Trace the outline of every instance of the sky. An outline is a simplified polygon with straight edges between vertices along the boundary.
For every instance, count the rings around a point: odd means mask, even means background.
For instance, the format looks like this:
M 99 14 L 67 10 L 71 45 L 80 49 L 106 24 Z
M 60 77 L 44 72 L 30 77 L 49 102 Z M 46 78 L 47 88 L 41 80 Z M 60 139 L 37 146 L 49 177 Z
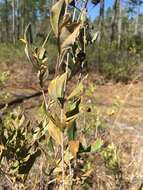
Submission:
M 99 16 L 99 11 L 100 7 L 99 4 L 96 6 L 92 5 L 94 4 L 89 3 L 88 7 L 89 11 L 88 14 L 92 21 L 93 20 L 97 17 L 95 16 Z M 105 0 L 105 4 L 104 2 L 105 6 L 105 13 L 106 11 L 109 7 L 113 7 L 114 1 L 115 0 Z M 143 15 L 143 3 L 140 8 L 140 13 L 142 13 Z M 124 7 L 124 2 L 127 0 L 121 0 Z M 0 0 L 1 3 L 3 0 Z
M 93 4 L 89 3 L 88 7 L 89 11 L 88 14 L 92 21 L 93 20 L 97 17 L 96 16 L 100 15 L 99 14 L 99 11 L 100 7 L 98 3 L 98 6 L 94 6 Z M 109 7 L 113 7 L 114 1 L 115 0 L 105 0 L 105 4 L 104 2 L 105 6 L 105 12 Z M 140 8 L 140 13 L 143 13 L 143 3 Z M 123 5 L 124 7 L 124 1 L 126 0 L 122 0 Z
M 99 14 L 100 5 L 99 4 L 96 6 L 92 5 L 94 4 L 89 3 L 88 8 L 89 11 L 88 14 L 92 21 L 93 20 L 97 17 L 96 16 L 100 15 Z M 108 8 L 108 7 L 112 7 L 114 2 L 113 0 L 106 0 L 104 4 L 105 8 L 106 11 Z

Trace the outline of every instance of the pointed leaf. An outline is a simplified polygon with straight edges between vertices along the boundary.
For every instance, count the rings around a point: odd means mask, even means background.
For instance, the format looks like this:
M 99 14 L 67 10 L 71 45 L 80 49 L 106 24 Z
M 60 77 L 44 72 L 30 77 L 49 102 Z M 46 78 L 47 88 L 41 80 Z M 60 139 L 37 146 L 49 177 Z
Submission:
M 70 23 L 67 22 L 70 22 L 70 18 L 71 17 L 67 18 L 67 21 L 65 20 L 61 27 L 60 38 L 63 43 L 68 37 L 69 36 L 73 33 L 77 26 L 79 26 L 79 23 L 76 22 L 68 24 Z
M 67 98 L 68 100 L 73 98 L 79 95 L 83 90 L 83 86 L 82 82 L 80 82 L 73 91 Z
M 62 133 L 60 129 L 53 123 L 54 122 L 50 120 L 48 124 L 48 130 L 49 134 L 55 141 L 58 145 L 61 145 L 62 141 L 61 136 L 62 138 Z
M 62 75 L 57 77 L 50 82 L 48 89 L 49 95 L 53 100 L 57 100 L 63 98 L 64 94 L 64 88 L 67 77 L 67 74 L 65 73 L 63 74 Z
M 61 49 L 63 50 L 68 47 L 74 44 L 76 39 L 78 36 L 80 31 L 81 25 L 80 23 L 75 29 L 73 32 L 74 33 L 72 33 L 67 37 L 63 43 L 62 42 Z
M 45 48 L 41 47 L 38 49 L 38 58 L 42 60 L 44 59 L 46 52 Z
M 27 44 L 27 41 L 24 39 L 22 38 L 19 40 L 25 44 Z
M 95 42 L 98 38 L 100 34 L 99 32 L 96 32 L 93 37 L 92 39 L 92 43 Z
M 24 39 L 27 45 L 28 44 L 32 44 L 33 39 L 32 38 L 32 32 L 31 27 L 31 23 L 29 23 L 26 27 L 24 34 Z
M 59 34 L 59 27 L 60 19 L 62 12 L 62 10 L 65 5 L 65 0 L 60 0 L 58 1 L 57 1 L 55 5 L 54 4 L 51 10 L 51 15 L 50 19 L 52 28 L 57 38 Z

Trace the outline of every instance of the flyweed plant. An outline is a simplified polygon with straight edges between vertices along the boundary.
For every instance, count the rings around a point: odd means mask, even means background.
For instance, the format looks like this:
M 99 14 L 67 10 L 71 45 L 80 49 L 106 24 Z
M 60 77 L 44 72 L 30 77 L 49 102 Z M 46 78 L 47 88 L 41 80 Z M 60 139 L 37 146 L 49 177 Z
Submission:
M 91 167 L 84 167 L 81 158 L 81 154 L 87 152 L 93 152 L 98 150 L 103 145 L 99 139 L 91 145 L 86 145 L 83 141 L 82 134 L 78 133 L 77 126 L 77 120 L 80 109 L 81 97 L 83 89 L 83 82 L 87 76 L 83 75 L 82 70 L 86 61 L 86 46 L 92 43 L 96 40 L 97 35 L 92 36 L 90 26 L 87 17 L 87 1 L 78 3 L 81 5 L 76 5 L 77 2 L 68 0 L 59 0 L 52 6 L 50 19 L 51 25 L 51 31 L 50 31 L 41 47 L 34 47 L 30 42 L 30 37 L 31 25 L 29 24 L 26 28 L 23 41 L 25 44 L 25 52 L 28 59 L 30 61 L 37 72 L 40 87 L 43 97 L 43 102 L 39 112 L 39 116 L 37 120 L 37 125 L 33 130 L 28 131 L 29 122 L 25 124 L 25 118 L 21 112 L 22 111 L 11 113 L 9 117 L 2 122 L 1 135 L 3 135 L 1 150 L 1 163 L 5 161 L 9 164 L 10 175 L 14 174 L 19 176 L 20 180 L 26 180 L 27 176 L 37 157 L 43 155 L 46 161 L 43 163 L 41 171 L 40 189 L 44 189 L 42 178 L 43 172 L 47 177 L 47 184 L 48 188 L 53 189 L 67 190 L 72 189 L 78 184 L 83 184 L 92 171 Z M 48 66 L 48 55 L 51 52 L 47 52 L 45 47 L 52 32 L 55 35 L 58 52 L 54 78 L 48 83 L 48 98 L 45 93 L 44 82 L 49 77 Z M 74 77 L 75 67 L 81 71 L 77 80 L 77 84 L 71 89 L 69 87 L 69 81 Z M 46 142 L 46 149 L 43 145 L 44 139 Z

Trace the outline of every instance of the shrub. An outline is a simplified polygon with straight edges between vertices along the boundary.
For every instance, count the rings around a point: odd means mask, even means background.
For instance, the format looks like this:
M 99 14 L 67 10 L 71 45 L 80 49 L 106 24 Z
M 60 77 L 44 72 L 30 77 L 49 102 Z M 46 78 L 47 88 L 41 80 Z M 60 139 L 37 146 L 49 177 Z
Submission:
M 104 77 L 105 79 L 110 80 L 117 82 L 122 81 L 120 82 L 125 82 L 125 83 L 132 79 L 133 73 L 135 72 L 137 64 L 138 64 L 138 56 L 135 52 L 131 52 L 125 49 L 117 49 L 115 41 L 110 47 L 110 45 L 106 43 L 102 43 L 100 47 L 99 45 L 98 48 L 94 48 L 95 50 L 94 52 L 90 50 L 94 49 L 92 48 L 90 49 L 89 47 L 88 52 L 88 57 L 90 64 L 89 66 L 92 71 L 101 73 Z

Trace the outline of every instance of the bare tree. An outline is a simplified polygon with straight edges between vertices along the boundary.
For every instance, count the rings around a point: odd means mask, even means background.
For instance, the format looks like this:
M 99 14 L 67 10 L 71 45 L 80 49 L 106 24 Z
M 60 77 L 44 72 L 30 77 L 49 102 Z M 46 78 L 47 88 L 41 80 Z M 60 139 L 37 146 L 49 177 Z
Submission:
M 137 12 L 135 22 L 135 29 L 134 34 L 137 35 L 138 33 L 138 29 L 139 19 L 140 5 L 140 0 L 137 0 Z
M 20 37 L 20 5 L 19 0 L 16 0 L 16 15 L 17 13 L 16 22 L 16 29 L 17 27 L 16 32 L 16 38 L 19 39 Z
M 115 0 L 113 8 L 112 20 L 111 23 L 111 38 L 110 36 L 111 42 L 115 39 L 116 27 L 116 23 L 118 12 L 118 1 L 120 0 Z
M 15 20 L 16 22 L 15 17 L 15 0 L 12 0 L 12 35 L 14 45 L 16 42 L 16 31 L 15 28 L 16 30 L 15 24 Z
M 8 1 L 6 0 L 4 0 L 4 6 L 5 8 L 4 13 L 5 11 L 4 18 L 5 26 L 6 38 L 6 42 L 8 42 L 9 38 L 9 26 L 8 13 L 9 12 L 8 9 Z
M 121 40 L 122 26 L 122 0 L 119 0 L 119 8 L 118 21 L 118 46 L 119 48 L 121 44 Z
M 0 42 L 2 42 L 2 20 L 0 15 Z
M 104 24 L 104 0 L 100 0 L 100 12 L 99 25 L 100 34 L 102 35 Z

